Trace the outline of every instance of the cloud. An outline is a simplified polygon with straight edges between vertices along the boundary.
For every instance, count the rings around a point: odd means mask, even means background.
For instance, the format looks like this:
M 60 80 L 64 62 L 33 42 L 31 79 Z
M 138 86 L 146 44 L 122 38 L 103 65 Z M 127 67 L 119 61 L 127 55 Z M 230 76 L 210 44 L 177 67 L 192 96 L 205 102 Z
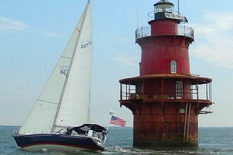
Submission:
M 4 17 L 0 17 L 0 32 L 12 32 L 21 31 L 25 30 L 29 28 L 29 26 L 28 26 L 24 23 L 19 21 L 13 20 L 9 18 Z
M 23 31 L 29 29 L 30 27 L 24 23 L 20 21 L 13 20 L 9 18 L 4 17 L 0 17 L 0 32 L 14 32 Z M 37 32 L 38 33 L 39 33 L 44 36 L 49 37 L 57 37 L 61 35 L 62 34 L 52 32 L 40 31 L 35 29 L 33 30 Z
M 126 66 L 131 67 L 138 67 L 138 64 L 140 60 L 140 58 L 135 56 L 118 55 L 118 56 L 113 57 L 109 58 L 114 61 L 116 61 Z
M 195 30 L 195 34 L 197 42 L 197 43 L 193 49 L 191 54 L 201 58 L 211 63 L 221 67 L 233 69 L 233 16 L 233 12 L 224 12 L 226 13 L 218 12 L 206 12 L 206 13 L 200 22 L 202 24 L 192 24 Z

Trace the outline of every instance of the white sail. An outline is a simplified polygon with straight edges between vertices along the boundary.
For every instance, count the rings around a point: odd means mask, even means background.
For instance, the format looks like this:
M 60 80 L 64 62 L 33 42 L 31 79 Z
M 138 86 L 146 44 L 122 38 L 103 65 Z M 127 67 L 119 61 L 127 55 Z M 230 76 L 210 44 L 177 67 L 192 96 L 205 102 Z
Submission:
M 60 125 L 69 126 L 74 125 L 73 118 L 78 119 L 76 112 L 80 112 L 84 115 L 78 123 L 81 122 L 89 121 L 89 106 L 90 79 L 92 48 L 92 24 L 91 15 L 90 4 L 89 1 L 69 41 L 58 62 L 45 86 L 38 98 L 33 108 L 22 126 L 19 131 L 20 134 L 48 133 L 50 133 L 54 127 L 54 122 L 59 125 L 56 120 L 60 120 L 64 117 L 66 121 L 66 119 L 71 119 L 69 122 L 64 122 Z M 69 106 L 66 108 L 75 110 L 80 108 L 80 110 L 74 112 L 70 111 L 68 112 L 74 116 L 69 115 L 70 118 L 65 114 L 63 117 L 64 110 L 66 109 L 65 106 Z M 85 63 L 77 62 L 78 61 L 85 61 Z M 84 49 L 79 47 L 84 46 L 86 47 Z M 83 54 L 83 52 L 87 52 L 89 54 Z M 86 45 L 84 41 L 88 41 Z M 87 112 L 82 112 L 87 109 Z M 84 94 L 88 94 L 88 99 L 86 95 Z M 85 35 L 89 35 L 86 38 Z M 80 73 L 86 73 L 81 75 Z M 82 88 L 76 88 L 78 87 L 84 87 Z M 85 90 L 85 93 L 81 92 Z M 82 104 L 86 104 L 83 107 Z M 66 100 L 68 103 L 67 105 Z
M 79 40 L 72 63 L 68 79 L 66 86 L 61 103 L 56 120 L 54 125 L 58 129 L 61 127 L 75 126 L 90 122 L 90 90 L 91 82 L 92 48 L 92 23 L 91 8 L 87 6 L 84 17 L 83 24 L 80 30 L 81 31 Z

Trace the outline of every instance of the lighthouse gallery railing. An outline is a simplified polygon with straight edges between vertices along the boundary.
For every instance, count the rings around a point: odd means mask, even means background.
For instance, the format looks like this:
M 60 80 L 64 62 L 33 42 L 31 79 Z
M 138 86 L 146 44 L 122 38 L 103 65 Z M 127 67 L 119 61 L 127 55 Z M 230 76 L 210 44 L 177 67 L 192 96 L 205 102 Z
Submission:
M 177 34 L 162 33 L 159 35 L 173 35 L 184 36 L 189 37 L 194 39 L 194 29 L 190 27 L 183 25 L 178 25 L 177 30 Z M 136 29 L 135 33 L 136 37 L 136 40 L 144 37 L 152 36 L 151 33 L 151 27 L 149 26 L 145 26 L 147 27 L 143 27 Z M 171 27 L 165 27 L 168 29 Z
M 172 100 L 177 99 L 181 100 L 190 99 L 194 101 L 195 100 L 208 100 L 212 101 L 212 83 L 207 83 L 204 85 L 193 85 L 190 89 L 184 88 L 181 92 L 176 92 L 170 91 L 172 92 L 167 91 L 159 92 L 153 92 L 153 90 L 147 89 L 148 92 L 144 92 L 143 90 L 139 89 L 138 93 L 135 85 L 125 84 L 121 84 L 120 87 L 120 99 L 121 101 L 145 99 L 158 100 L 162 100 L 160 99 L 167 100 Z

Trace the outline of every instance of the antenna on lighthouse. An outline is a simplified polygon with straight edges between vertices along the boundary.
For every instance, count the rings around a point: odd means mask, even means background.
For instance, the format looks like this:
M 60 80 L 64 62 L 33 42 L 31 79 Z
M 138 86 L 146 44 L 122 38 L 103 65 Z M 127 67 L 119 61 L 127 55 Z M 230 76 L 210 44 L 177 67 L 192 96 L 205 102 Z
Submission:
M 180 11 L 179 0 L 178 1 L 178 14 L 180 14 Z
M 137 23 L 137 27 L 135 28 L 138 28 L 139 22 L 139 0 L 137 0 L 137 21 L 136 21 Z

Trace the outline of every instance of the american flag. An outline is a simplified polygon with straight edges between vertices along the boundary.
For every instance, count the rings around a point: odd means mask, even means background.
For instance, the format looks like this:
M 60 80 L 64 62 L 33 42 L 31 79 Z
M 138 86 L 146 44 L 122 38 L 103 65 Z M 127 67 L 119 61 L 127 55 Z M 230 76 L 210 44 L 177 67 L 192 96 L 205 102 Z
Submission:
M 114 124 L 119 126 L 124 127 L 126 123 L 126 121 L 120 118 L 113 116 L 112 115 L 110 122 L 110 124 Z

